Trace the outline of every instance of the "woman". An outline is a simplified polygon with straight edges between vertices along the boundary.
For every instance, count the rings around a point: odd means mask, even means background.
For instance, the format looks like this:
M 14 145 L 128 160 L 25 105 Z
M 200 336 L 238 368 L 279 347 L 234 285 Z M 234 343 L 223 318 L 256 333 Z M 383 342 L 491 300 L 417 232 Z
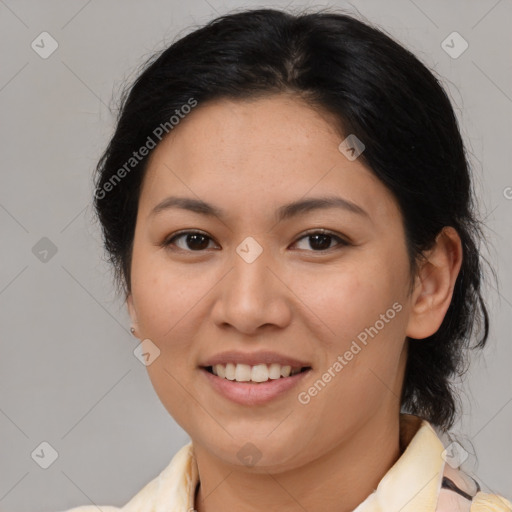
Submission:
M 460 470 L 461 445 L 444 446 L 438 435 L 449 430 L 456 417 L 456 400 L 448 378 L 460 371 L 476 325 L 484 329 L 476 347 L 484 347 L 488 333 L 488 314 L 481 295 L 482 270 L 477 245 L 482 232 L 473 207 L 473 192 L 463 144 L 449 99 L 432 73 L 409 52 L 380 31 L 346 15 L 323 12 L 296 16 L 275 10 L 254 10 L 223 16 L 179 40 L 151 60 L 125 96 L 115 133 L 99 164 L 94 200 L 119 290 L 123 293 L 153 386 L 166 409 L 191 438 L 160 474 L 121 509 L 104 506 L 102 510 L 199 512 L 280 510 L 293 511 L 507 511 L 512 505 L 505 497 L 483 491 L 479 482 Z M 92 511 L 97 507 L 77 507 L 74 512 Z

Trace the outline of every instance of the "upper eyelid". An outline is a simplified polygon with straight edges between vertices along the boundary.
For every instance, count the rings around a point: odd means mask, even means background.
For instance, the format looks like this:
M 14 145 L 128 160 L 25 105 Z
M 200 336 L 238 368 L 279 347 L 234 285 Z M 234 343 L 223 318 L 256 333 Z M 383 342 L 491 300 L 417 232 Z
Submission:
M 333 231 L 323 228 L 311 228 L 311 229 L 301 234 L 296 238 L 295 243 L 304 238 L 310 236 L 317 234 L 322 234 L 330 236 L 334 238 L 338 239 L 338 245 L 342 246 L 345 245 L 350 245 L 351 241 L 346 237 Z M 187 230 L 179 231 L 173 234 L 165 239 L 162 245 L 166 246 L 171 244 L 171 241 L 188 234 L 199 234 L 204 236 L 217 243 L 211 236 L 206 233 L 199 230 L 192 230 Z M 330 249 L 322 251 L 311 251 L 314 252 L 319 252 L 317 253 L 325 252 Z M 187 252 L 203 252 L 201 251 L 192 251 L 184 250 Z

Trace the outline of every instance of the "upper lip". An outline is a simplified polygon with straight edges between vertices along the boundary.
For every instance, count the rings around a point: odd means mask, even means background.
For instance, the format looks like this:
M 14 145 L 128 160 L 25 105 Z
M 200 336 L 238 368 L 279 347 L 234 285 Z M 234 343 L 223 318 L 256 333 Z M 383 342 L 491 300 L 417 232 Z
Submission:
M 240 364 L 246 364 L 252 366 L 259 364 L 269 364 L 276 363 L 284 366 L 288 365 L 295 368 L 310 367 L 310 363 L 302 361 L 292 357 L 269 351 L 263 351 L 250 353 L 237 351 L 227 351 L 214 355 L 199 365 L 203 367 L 213 366 L 217 364 L 221 364 L 226 365 L 227 363 Z

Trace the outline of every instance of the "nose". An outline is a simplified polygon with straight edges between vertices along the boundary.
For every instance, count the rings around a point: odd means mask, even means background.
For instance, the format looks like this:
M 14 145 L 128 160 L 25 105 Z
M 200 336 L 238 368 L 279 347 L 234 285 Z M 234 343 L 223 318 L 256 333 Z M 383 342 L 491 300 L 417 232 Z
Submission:
M 274 264 L 270 251 L 263 250 L 256 259 L 246 258 L 243 252 L 235 253 L 231 260 L 232 268 L 217 287 L 217 295 L 215 304 L 212 310 L 213 321 L 220 327 L 225 329 L 228 325 L 240 332 L 249 335 L 256 333 L 264 328 L 269 330 L 271 326 L 283 328 L 291 321 L 291 303 L 293 294 L 287 286 L 285 276 L 280 275 L 279 266 Z

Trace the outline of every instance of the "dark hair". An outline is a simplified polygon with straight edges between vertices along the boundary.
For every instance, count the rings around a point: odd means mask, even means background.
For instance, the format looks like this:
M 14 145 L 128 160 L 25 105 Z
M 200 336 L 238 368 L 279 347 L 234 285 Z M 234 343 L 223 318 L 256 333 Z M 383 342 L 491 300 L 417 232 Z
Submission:
M 482 273 L 478 243 L 483 237 L 479 220 L 475 217 L 473 193 L 465 150 L 450 101 L 438 80 L 415 56 L 383 32 L 346 14 L 327 12 L 293 14 L 271 9 L 258 9 L 232 13 L 218 18 L 180 39 L 148 60 L 137 78 L 123 93 L 115 133 L 98 164 L 94 205 L 102 226 L 104 243 L 115 272 L 117 290 L 129 295 L 131 258 L 139 194 L 149 155 L 133 160 L 133 152 L 145 146 L 175 126 L 169 120 L 185 110 L 182 106 L 221 98 L 246 99 L 278 93 L 293 94 L 319 110 L 333 114 L 341 135 L 355 134 L 366 146 L 360 158 L 388 188 L 396 199 L 403 217 L 412 279 L 416 272 L 422 252 L 430 248 L 444 226 L 454 226 L 462 240 L 463 259 L 450 306 L 438 331 L 424 340 L 409 339 L 407 366 L 401 398 L 402 410 L 422 417 L 445 430 L 453 425 L 458 405 L 449 378 L 457 373 L 462 374 L 474 325 L 484 323 L 484 334 L 475 348 L 484 348 L 489 332 L 488 314 L 481 293 Z

